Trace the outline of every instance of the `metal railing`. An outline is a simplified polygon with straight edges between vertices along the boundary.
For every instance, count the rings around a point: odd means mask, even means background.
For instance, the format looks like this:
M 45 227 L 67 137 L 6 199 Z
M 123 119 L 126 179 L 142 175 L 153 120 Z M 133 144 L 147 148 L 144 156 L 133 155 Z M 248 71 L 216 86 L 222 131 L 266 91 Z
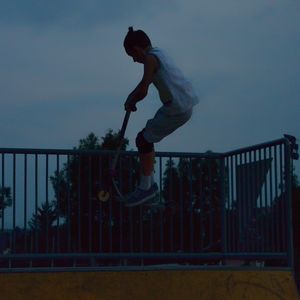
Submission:
M 271 261 L 279 265 L 292 266 L 291 186 L 292 160 L 295 156 L 295 142 L 287 137 L 275 141 L 226 153 L 174 153 L 160 152 L 156 154 L 155 178 L 159 188 L 159 196 L 152 204 L 129 208 L 125 207 L 110 186 L 111 199 L 105 203 L 98 200 L 97 193 L 101 184 L 109 184 L 109 167 L 114 151 L 49 150 L 25 149 L 0 149 L 0 272 L 19 270 L 47 270 L 91 268 L 102 268 L 110 266 L 135 266 L 173 263 L 194 264 L 214 264 L 223 263 L 228 259 Z M 127 194 L 134 190 L 139 180 L 139 166 L 136 152 L 122 152 L 117 167 L 117 182 L 122 193 Z

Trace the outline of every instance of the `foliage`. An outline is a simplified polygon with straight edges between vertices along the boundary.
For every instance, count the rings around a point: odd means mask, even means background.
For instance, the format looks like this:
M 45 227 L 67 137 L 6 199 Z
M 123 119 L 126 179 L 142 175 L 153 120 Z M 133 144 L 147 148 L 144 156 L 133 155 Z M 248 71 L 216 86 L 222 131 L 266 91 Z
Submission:
M 7 187 L 0 187 L 0 218 L 4 217 L 3 216 L 3 213 L 5 208 L 10 206 L 12 205 L 11 188 Z
M 74 249 L 80 249 L 83 251 L 99 251 L 100 243 L 100 235 L 105 231 L 116 230 L 120 227 L 119 214 L 121 203 L 117 201 L 117 196 L 115 191 L 112 187 L 110 171 L 111 162 L 115 154 L 112 150 L 116 150 L 119 145 L 119 134 L 109 130 L 100 143 L 99 140 L 94 133 L 89 134 L 86 138 L 79 141 L 79 146 L 74 150 L 81 150 L 80 154 L 68 158 L 63 169 L 58 172 L 56 171 L 51 178 L 52 185 L 55 192 L 55 206 L 59 216 L 64 218 L 70 230 Z M 127 194 L 132 191 L 138 180 L 138 166 L 136 158 L 131 156 L 121 155 L 118 161 L 117 168 L 117 180 L 120 185 L 122 193 Z M 97 196 L 100 190 L 110 191 L 110 200 L 106 202 L 101 202 Z M 122 143 L 121 150 L 126 150 L 129 141 L 126 139 Z M 107 240 L 103 248 L 108 247 L 109 243 Z M 97 150 L 91 153 L 90 150 Z M 98 151 L 108 151 L 106 152 L 96 152 Z
M 37 213 L 33 215 L 32 219 L 29 221 L 29 225 L 31 230 L 36 230 L 45 233 L 54 225 L 55 220 L 57 220 L 57 214 L 56 212 L 54 203 L 50 203 L 46 202 L 42 204 L 40 208 L 38 208 Z
M 293 168 L 292 177 L 292 187 L 295 188 L 300 188 L 300 183 L 298 175 L 295 173 L 295 167 Z
M 220 160 L 209 158 L 208 154 L 208 158 L 180 158 L 177 167 L 173 160 L 167 162 L 163 180 L 163 197 L 173 212 L 171 220 L 174 224 L 174 232 L 173 243 L 177 249 L 188 251 L 192 249 L 200 251 L 216 251 L 220 249 L 221 221 L 220 207 L 221 191 L 221 175 Z M 181 231 L 182 235 L 178 235 Z M 167 237 L 170 234 L 166 233 Z

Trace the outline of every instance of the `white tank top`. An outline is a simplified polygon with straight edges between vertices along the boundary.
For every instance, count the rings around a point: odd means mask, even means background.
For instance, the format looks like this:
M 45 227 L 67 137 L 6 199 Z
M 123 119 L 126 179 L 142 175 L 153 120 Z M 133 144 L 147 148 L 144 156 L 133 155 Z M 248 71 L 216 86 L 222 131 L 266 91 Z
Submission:
M 150 49 L 148 53 L 155 56 L 159 62 L 159 67 L 153 78 L 153 84 L 157 89 L 159 93 L 160 98 L 166 109 L 169 114 L 178 114 L 183 113 L 189 110 L 196 104 L 200 101 L 199 100 L 191 84 L 185 77 L 179 68 L 175 65 L 173 61 L 165 52 L 160 49 L 155 47 Z

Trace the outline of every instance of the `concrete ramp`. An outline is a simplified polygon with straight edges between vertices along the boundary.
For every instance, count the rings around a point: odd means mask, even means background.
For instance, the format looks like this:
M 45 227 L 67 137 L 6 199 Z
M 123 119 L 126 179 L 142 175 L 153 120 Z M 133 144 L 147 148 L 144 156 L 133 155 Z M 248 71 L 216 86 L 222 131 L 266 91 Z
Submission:
M 249 271 L 215 270 L 211 271 L 205 270 L 164 270 L 166 271 L 90 272 L 42 273 L 0 273 L 0 299 L 7 300 L 30 299 L 47 300 L 45 299 L 58 300 L 74 299 L 103 300 L 126 299 L 130 300 L 141 299 L 154 300 L 158 299 L 167 300 L 186 299 L 217 300 L 299 300 L 295 283 L 292 274 L 287 271 Z

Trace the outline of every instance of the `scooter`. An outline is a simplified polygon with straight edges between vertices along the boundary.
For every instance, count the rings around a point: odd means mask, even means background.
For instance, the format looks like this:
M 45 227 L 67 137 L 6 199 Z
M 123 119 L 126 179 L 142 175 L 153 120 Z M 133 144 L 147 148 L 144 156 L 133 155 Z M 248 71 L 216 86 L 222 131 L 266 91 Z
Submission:
M 120 153 L 124 141 L 124 137 L 131 111 L 126 111 L 126 112 L 121 129 L 119 135 L 118 140 L 119 138 L 119 144 L 112 162 L 109 172 L 110 179 L 109 182 L 111 182 L 120 199 L 124 199 L 124 197 L 120 191 L 116 181 L 117 172 L 116 171 L 116 167 Z M 105 202 L 109 200 L 110 198 L 109 187 L 102 187 L 97 194 L 97 197 L 100 201 Z

